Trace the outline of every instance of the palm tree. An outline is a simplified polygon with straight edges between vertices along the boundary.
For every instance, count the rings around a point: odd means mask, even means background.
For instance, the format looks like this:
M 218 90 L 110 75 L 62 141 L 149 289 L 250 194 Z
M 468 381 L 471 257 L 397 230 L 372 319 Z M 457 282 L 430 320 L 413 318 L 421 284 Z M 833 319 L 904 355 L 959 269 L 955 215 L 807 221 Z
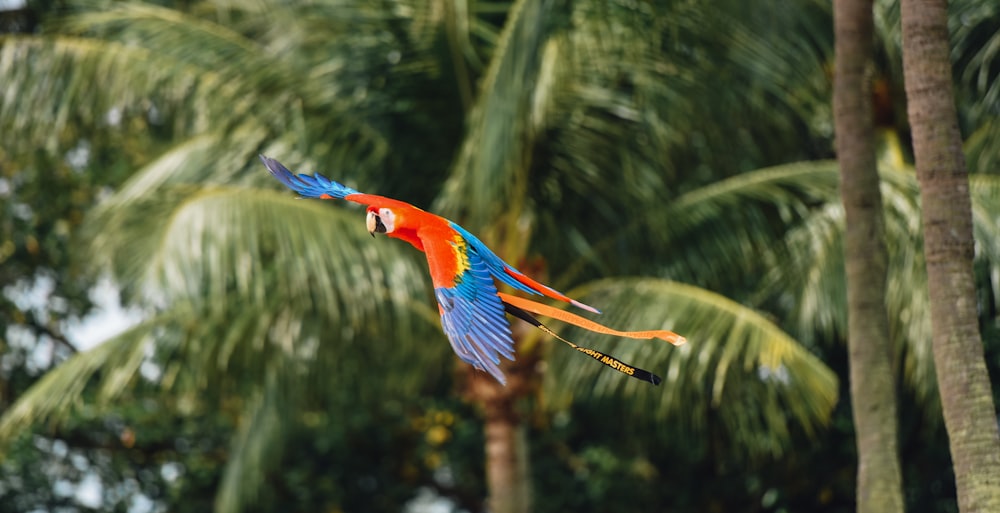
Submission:
M 971 200 L 953 92 L 947 33 L 947 2 L 908 0 L 901 3 L 903 58 L 909 117 L 913 131 L 913 143 L 922 201 L 922 222 L 925 232 L 924 242 L 930 298 L 934 356 L 945 422 L 949 435 L 960 510 L 967 512 L 993 511 L 1000 507 L 1000 433 L 979 330 L 973 264 L 975 245 Z
M 778 455 L 790 447 L 793 430 L 816 433 L 836 400 L 836 379 L 818 359 L 751 305 L 773 309 L 756 276 L 767 276 L 772 292 L 788 284 L 799 316 L 839 289 L 829 272 L 819 292 L 797 272 L 796 246 L 837 230 L 836 168 L 830 163 L 811 163 L 740 173 L 773 162 L 816 157 L 803 149 L 819 145 L 808 121 L 825 111 L 824 52 L 781 43 L 789 32 L 807 34 L 816 49 L 830 43 L 814 36 L 826 13 L 809 2 L 779 9 L 782 25 L 747 12 L 743 2 L 649 6 L 520 1 L 509 5 L 478 5 L 464 15 L 449 3 L 391 2 L 376 7 L 364 2 L 192 6 L 181 11 L 132 2 L 76 13 L 40 36 L 7 37 L 0 47 L 4 83 L 19 93 L 0 99 L 0 127 L 17 127 L 21 143 L 57 146 L 67 125 L 142 121 L 178 141 L 135 173 L 89 220 L 88 255 L 108 268 L 149 316 L 146 322 L 54 370 L 3 417 L 0 435 L 60 416 L 95 375 L 105 401 L 125 391 L 147 358 L 157 363 L 163 393 L 207 401 L 238 397 L 241 423 L 217 502 L 219 511 L 234 511 L 258 494 L 262 468 L 280 456 L 284 434 L 303 411 L 375 407 L 388 397 L 411 401 L 450 376 L 442 371 L 452 359 L 439 329 L 420 256 L 385 241 L 362 240 L 359 220 L 349 210 L 289 199 L 254 162 L 257 152 L 278 156 L 301 172 L 321 170 L 362 189 L 430 206 L 467 226 L 512 263 L 541 253 L 556 285 L 606 306 L 605 322 L 619 327 L 673 327 L 692 340 L 687 349 L 620 343 L 613 354 L 665 371 L 666 388 L 641 387 L 524 333 L 509 388 L 500 388 L 468 371 L 458 386 L 482 404 L 488 433 L 500 433 L 497 454 L 515 457 L 489 461 L 494 511 L 530 504 L 521 418 L 510 407 L 539 396 L 555 409 L 589 397 L 610 397 L 641 422 L 695 434 L 710 423 L 726 434 L 727 448 L 746 454 Z M 804 342 L 825 317 L 789 327 Z M 747 89 L 715 85 L 721 73 Z M 888 217 L 887 233 L 905 237 Z M 749 131 L 732 118 L 754 120 Z M 718 152 L 726 144 L 744 151 Z
M 420 158 L 421 145 L 408 145 L 388 122 L 415 125 L 434 110 L 404 113 L 402 79 L 439 85 L 442 64 L 432 58 L 434 12 L 413 9 L 411 17 L 385 17 L 359 4 L 334 16 L 329 7 L 267 8 L 267 18 L 247 16 L 231 26 L 206 16 L 130 2 L 106 11 L 85 11 L 67 19 L 49 37 L 16 37 L 4 41 L 5 63 L 30 57 L 36 66 L 14 68 L 7 78 L 24 89 L 72 62 L 71 80 L 53 83 L 46 96 L 85 107 L 74 115 L 92 123 L 114 111 L 130 115 L 145 105 L 145 121 L 165 125 L 180 142 L 141 170 L 93 216 L 90 249 L 151 313 L 146 322 L 70 362 L 48 377 L 4 417 L 7 432 L 70 406 L 92 374 L 102 370 L 102 395 L 113 398 L 131 380 L 151 349 L 163 368 L 161 384 L 170 393 L 238 392 L 247 396 L 243 426 L 217 503 L 221 510 L 235 509 L 260 479 L 260 463 L 276 458 L 284 420 L 306 405 L 337 403 L 346 396 L 316 398 L 317 390 L 351 390 L 356 403 L 422 388 L 415 383 L 447 356 L 446 346 L 431 332 L 433 316 L 418 260 L 390 245 L 371 245 L 349 238 L 348 214 L 246 187 L 261 183 L 263 173 L 219 162 L 249 163 L 258 150 L 299 160 L 350 162 L 354 175 L 339 176 L 391 194 L 395 167 L 419 159 L 402 157 L 396 148 Z M 541 88 L 517 82 L 527 76 L 562 87 L 561 74 L 582 72 L 578 67 L 556 67 L 559 51 L 575 53 L 572 65 L 596 49 L 586 35 L 552 36 L 553 22 L 538 23 L 539 5 L 513 4 L 483 79 L 466 142 L 438 204 L 441 209 L 479 226 L 487 238 L 513 261 L 526 251 L 521 230 L 525 216 L 555 221 L 562 213 L 538 209 L 537 189 L 527 187 L 532 156 L 542 135 L 573 139 L 572 135 L 546 133 L 568 114 Z M 688 286 L 651 280 L 653 298 L 684 306 L 695 335 L 698 317 L 731 316 L 732 335 L 719 330 L 704 333 L 704 343 L 683 358 L 718 362 L 714 399 L 721 402 L 727 381 L 756 377 L 754 369 L 734 371 L 724 363 L 738 357 L 802 377 L 802 387 L 775 391 L 770 400 L 798 405 L 784 393 L 806 394 L 810 407 L 792 410 L 796 420 L 815 430 L 835 399 L 833 375 L 769 322 L 716 295 Z M 25 142 L 61 132 L 67 119 L 32 117 L 42 97 L 21 96 L 19 103 L 5 103 L 2 118 L 10 126 L 25 125 Z M 520 61 L 512 44 L 548 44 L 537 60 Z M 363 379 L 375 354 L 381 367 L 394 370 L 392 380 Z M 613 98 L 584 116 L 595 120 L 628 102 Z M 601 11 L 588 6 L 586 30 L 618 29 L 598 23 Z M 371 31 L 373 38 L 337 38 L 346 29 Z M 108 68 L 118 71 L 99 89 L 88 86 Z M 605 84 L 583 84 L 574 94 L 596 94 Z M 340 333 L 340 344 L 318 343 L 324 333 Z M 663 182 L 645 159 L 645 181 Z M 452 207 L 458 198 L 479 208 L 461 212 Z M 504 149 L 511 154 L 492 157 L 475 147 Z M 392 326 L 408 336 L 388 337 L 378 326 Z M 573 192 L 591 194 L 597 184 L 584 181 Z M 315 19 L 332 18 L 321 38 Z M 641 13 L 623 12 L 617 23 L 631 22 Z M 496 197 L 513 199 L 498 216 Z M 619 206 L 635 196 L 606 201 L 603 208 Z M 475 54 L 475 44 L 457 47 L 462 55 Z M 771 414 L 768 425 L 784 424 L 783 416 Z M 632 315 L 658 315 L 648 309 L 633 309 Z M 302 56 L 323 56 L 320 67 Z M 522 360 L 532 361 L 531 350 L 522 350 Z M 487 24 L 472 18 L 480 34 Z M 448 40 L 469 42 L 468 33 Z M 566 153 L 574 146 L 552 144 Z M 523 119 L 534 122 L 528 135 Z M 238 376 L 261 376 L 259 383 Z
M 889 340 L 889 328 L 885 297 L 888 259 L 885 238 L 885 226 L 877 166 L 869 74 L 872 70 L 873 44 L 873 11 L 871 1 L 838 0 L 834 5 L 834 26 L 836 41 L 834 100 L 837 152 L 841 176 L 841 194 L 845 218 L 844 251 L 848 317 L 848 340 L 850 367 L 850 388 L 858 457 L 856 494 L 858 512 L 903 512 L 902 480 L 897 445 L 898 434 L 897 401 Z

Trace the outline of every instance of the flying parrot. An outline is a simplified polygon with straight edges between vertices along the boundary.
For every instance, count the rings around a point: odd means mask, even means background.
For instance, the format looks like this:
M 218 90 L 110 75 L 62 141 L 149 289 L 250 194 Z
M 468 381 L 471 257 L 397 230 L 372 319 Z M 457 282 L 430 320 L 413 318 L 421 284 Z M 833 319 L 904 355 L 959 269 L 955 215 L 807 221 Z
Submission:
M 399 200 L 363 193 L 318 174 L 312 176 L 293 173 L 276 160 L 261 155 L 260 159 L 274 177 L 304 198 L 341 199 L 365 205 L 367 229 L 372 236 L 379 233 L 408 242 L 426 255 L 443 328 L 455 353 L 463 361 L 487 372 L 502 384 L 506 383 L 499 356 L 514 361 L 514 342 L 505 312 L 524 320 L 615 370 L 655 384 L 660 382 L 660 377 L 595 350 L 583 348 L 561 337 L 538 321 L 532 314 L 545 315 L 594 332 L 641 339 L 660 338 L 676 345 L 685 344 L 686 338 L 669 331 L 661 330 L 633 332 L 617 331 L 563 310 L 497 291 L 497 281 L 518 291 L 549 297 L 593 313 L 601 313 L 596 308 L 582 303 L 530 278 L 502 260 L 475 236 L 454 222 Z

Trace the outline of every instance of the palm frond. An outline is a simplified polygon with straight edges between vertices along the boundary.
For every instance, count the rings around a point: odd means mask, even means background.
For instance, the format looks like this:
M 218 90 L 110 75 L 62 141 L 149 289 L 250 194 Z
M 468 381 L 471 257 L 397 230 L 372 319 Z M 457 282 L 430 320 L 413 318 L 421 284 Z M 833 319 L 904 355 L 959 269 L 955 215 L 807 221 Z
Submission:
M 713 288 L 732 286 L 736 279 L 751 281 L 735 282 L 737 286 L 746 285 L 749 290 L 757 290 L 760 284 L 754 281 L 763 271 L 794 257 L 796 253 L 787 250 L 781 240 L 784 231 L 811 217 L 817 205 L 836 200 L 837 186 L 836 163 L 831 160 L 789 164 L 748 172 L 701 187 L 679 196 L 665 206 L 663 214 L 643 219 L 642 231 L 657 246 L 669 248 L 663 262 L 656 263 L 664 275 Z M 834 275 L 822 275 L 832 287 Z
M 1000 123 L 996 122 L 1000 96 L 1000 72 L 995 65 L 1000 55 L 1000 7 L 991 2 L 956 1 L 949 3 L 949 26 L 951 45 L 951 54 L 961 105 L 966 105 L 963 131 L 967 132 L 966 153 L 969 169 L 974 173 L 997 173 L 1000 165 Z
M 969 1 L 950 2 L 949 24 L 952 53 L 951 57 L 956 66 L 958 77 L 973 96 L 972 110 L 977 116 L 992 117 L 996 115 L 996 107 L 1000 102 L 1000 86 L 998 80 L 1000 73 L 994 64 L 1000 56 L 1000 7 L 993 3 Z
M 976 260 L 988 268 L 987 277 L 987 291 L 993 295 L 989 302 L 995 305 L 1000 305 L 1000 176 L 996 175 L 975 174 L 970 176 L 970 191 L 972 199 L 972 208 L 974 235 L 976 242 Z
M 173 187 L 160 189 L 159 195 L 109 205 L 90 220 L 92 260 L 108 266 L 117 279 L 150 305 L 162 307 L 190 303 L 200 312 L 199 323 L 185 326 L 175 346 L 163 348 L 174 362 L 199 362 L 192 382 L 177 382 L 201 391 L 225 380 L 227 374 L 259 375 L 266 369 L 270 355 L 295 354 L 307 382 L 332 379 L 331 372 L 341 380 L 392 365 L 439 368 L 448 355 L 428 289 L 426 265 L 416 252 L 394 241 L 371 241 L 361 223 L 360 214 L 319 201 L 297 200 L 290 193 L 238 188 Z M 419 391 L 419 374 L 393 377 L 393 384 L 404 383 Z M 347 351 L 342 345 L 365 340 Z
M 808 214 L 818 200 L 825 199 L 836 192 L 837 182 L 829 177 L 836 168 L 836 161 L 812 161 L 794 163 L 756 170 L 712 183 L 676 197 L 668 206 L 670 210 L 666 217 L 670 219 L 670 228 L 679 232 L 700 228 L 704 223 L 718 218 L 725 213 L 734 211 L 743 216 L 747 203 L 757 202 L 774 208 L 781 222 L 789 223 Z
M 410 103 L 401 93 L 409 83 L 433 81 L 440 74 L 433 53 L 414 50 L 430 46 L 429 35 L 415 36 L 413 17 L 428 16 L 426 7 L 402 9 L 390 14 L 365 2 L 305 5 L 269 4 L 267 16 L 222 15 L 198 10 L 188 13 L 137 2 L 111 4 L 105 9 L 75 12 L 52 27 L 60 32 L 38 36 L 11 35 L 0 38 L 0 128 L 19 135 L 11 149 L 27 152 L 43 144 L 53 151 L 68 135 L 65 128 L 125 130 L 131 120 L 146 126 L 168 127 L 176 141 L 212 134 L 226 153 L 225 146 L 241 148 L 238 161 L 245 162 L 263 149 L 262 137 L 279 141 L 284 154 L 309 154 L 314 170 L 333 162 L 351 162 L 347 177 L 378 176 L 392 159 L 386 137 Z M 188 166 L 189 175 L 218 182 L 234 174 L 215 165 Z
M 181 61 L 156 58 L 155 54 L 146 49 L 113 42 L 62 35 L 46 37 L 16 35 L 0 38 L 0 74 L 4 83 L 3 95 L 0 99 L 0 124 L 12 133 L 20 135 L 10 143 L 33 144 L 42 143 L 54 148 L 67 123 L 74 117 L 91 126 L 106 125 L 106 116 L 116 109 L 147 111 L 153 106 L 163 109 L 188 102 L 199 103 L 195 68 Z M 189 109 L 193 116 L 183 118 L 183 123 L 195 126 L 206 124 L 207 120 L 198 116 L 196 107 Z M 199 74 L 202 84 L 210 87 L 218 83 L 218 77 L 211 73 Z M 119 73 L 125 69 L 132 70 L 127 74 Z
M 732 284 L 734 280 L 758 276 L 761 270 L 789 256 L 783 247 L 784 230 L 811 217 L 817 206 L 836 199 L 838 183 L 836 163 L 831 160 L 788 164 L 748 172 L 715 182 L 663 201 L 656 209 L 631 218 L 625 225 L 585 250 L 598 261 L 611 262 L 617 272 L 656 273 L 715 289 Z M 570 273 L 580 271 L 585 262 L 578 262 L 570 268 Z
M 830 129 L 817 124 L 826 124 L 831 116 L 828 99 L 831 93 L 830 79 L 825 69 L 833 58 L 833 37 L 830 21 L 832 15 L 828 3 L 808 1 L 788 2 L 772 1 L 750 5 L 739 2 L 722 2 L 712 14 L 726 19 L 726 31 L 721 38 L 729 48 L 726 65 L 749 79 L 748 89 L 741 92 L 750 102 L 771 103 L 796 116 L 808 126 L 823 133 Z M 764 24 L 774 27 L 781 26 L 780 30 L 761 30 Z M 794 129 L 795 124 L 786 119 L 787 129 Z
M 256 43 L 234 29 L 182 11 L 143 2 L 115 2 L 106 9 L 81 11 L 57 24 L 60 32 L 98 35 L 103 38 L 112 38 L 158 49 L 161 54 L 188 61 L 199 67 L 219 70 L 226 74 L 238 67 L 257 60 L 259 56 Z M 211 48 L 210 52 L 188 53 L 174 53 L 189 49 L 189 45 Z
M 830 202 L 815 212 L 799 226 L 790 231 L 785 238 L 790 254 L 803 256 L 787 263 L 786 270 L 776 267 L 764 278 L 765 288 L 781 289 L 779 283 L 787 284 L 795 280 L 794 294 L 779 301 L 793 313 L 794 333 L 800 334 L 808 344 L 816 343 L 816 337 L 823 337 L 827 340 L 836 340 L 839 335 L 846 333 L 846 286 L 842 255 L 843 209 L 839 203 Z
M 968 136 L 965 142 L 965 150 L 970 172 L 974 174 L 1000 174 L 1000 154 L 997 150 L 1000 146 L 1000 124 L 994 116 L 986 116 L 978 126 L 975 131 Z
M 435 209 L 476 229 L 485 226 L 509 212 L 520 216 L 527 186 L 527 170 L 533 145 L 531 128 L 525 121 L 531 119 L 532 99 L 541 64 L 540 52 L 551 25 L 552 2 L 519 0 L 512 6 L 480 88 L 476 103 L 468 122 L 469 129 L 443 191 L 435 203 Z M 494 198 L 505 198 L 512 204 L 501 205 Z M 469 209 L 467 205 L 481 205 L 481 208 Z
M 205 398 L 235 390 L 257 393 L 259 384 L 244 378 L 276 372 L 302 400 L 317 405 L 347 393 L 354 402 L 381 401 L 388 396 L 417 393 L 434 380 L 434 370 L 446 369 L 451 352 L 440 331 L 427 284 L 426 269 L 418 254 L 392 241 L 371 241 L 355 213 L 316 201 L 300 201 L 285 192 L 235 188 L 164 188 L 159 195 L 120 203 L 89 220 L 93 243 L 87 250 L 98 267 L 108 267 L 116 278 L 159 315 L 52 370 L 5 415 L 0 432 L 4 437 L 37 421 L 57 421 L 77 402 L 88 383 L 96 384 L 99 397 L 108 402 L 136 381 L 140 364 L 149 359 L 161 368 L 160 387 Z M 394 369 L 408 368 L 415 372 L 393 373 Z
M 657 227 L 642 234 L 666 241 L 662 227 L 684 219 L 664 213 L 681 194 L 736 173 L 788 159 L 787 147 L 810 148 L 831 132 L 821 121 L 828 107 L 829 85 L 823 70 L 829 44 L 820 34 L 808 52 L 773 37 L 765 41 L 751 35 L 774 30 L 772 16 L 765 20 L 740 3 L 659 5 L 597 2 L 573 3 L 568 28 L 554 31 L 541 51 L 543 61 L 532 114 L 539 135 L 529 191 L 540 233 L 566 232 L 570 245 L 550 237 L 534 241 L 547 254 L 583 255 L 604 274 L 636 273 L 643 262 L 620 268 L 616 263 L 629 261 L 629 255 L 650 255 L 653 248 L 633 246 L 628 238 L 640 236 L 637 231 L 622 232 L 623 221 L 648 220 Z M 806 34 L 826 18 L 826 8 L 814 2 L 794 2 L 795 6 L 783 7 L 779 22 Z M 774 83 L 764 66 L 755 67 L 752 63 L 764 59 L 797 68 Z M 748 84 L 748 88 L 713 87 L 729 80 Z M 754 131 L 747 131 L 733 119 L 754 119 Z M 661 244 L 653 254 L 673 253 L 675 247 Z M 717 152 L 717 147 L 739 147 L 739 152 Z M 712 37 L 706 37 L 704 26 L 713 25 Z M 605 252 L 609 246 L 618 250 L 610 259 Z M 789 115 L 773 116 L 776 107 Z M 788 134 L 802 136 L 793 142 Z M 554 268 L 570 262 L 553 262 Z M 796 17 L 801 12 L 808 21 Z
M 105 401 L 112 401 L 131 383 L 141 364 L 146 358 L 151 345 L 154 332 L 157 328 L 175 320 L 175 315 L 162 315 L 149 319 L 87 351 L 75 354 L 56 368 L 47 373 L 15 402 L 0 418 L 0 446 L 12 437 L 36 424 L 57 425 L 71 410 L 82 405 L 82 395 L 95 378 L 100 377 L 101 384 L 98 397 Z
M 287 420 L 288 415 L 295 410 L 295 396 L 284 393 L 274 372 L 267 372 L 261 389 L 250 399 L 231 447 L 232 457 L 227 463 L 215 500 L 215 511 L 219 513 L 234 513 L 246 510 L 246 506 L 260 499 L 260 494 L 268 488 L 263 486 L 268 474 L 267 469 L 272 468 L 283 453 L 284 436 L 282 431 L 290 424 Z
M 938 403 L 931 345 L 930 313 L 920 217 L 919 190 L 912 169 L 882 168 L 881 173 L 889 261 L 886 294 L 892 343 L 901 362 L 904 380 L 922 404 L 932 407 Z M 765 279 L 767 289 L 782 296 L 775 300 L 791 313 L 793 332 L 807 344 L 817 343 L 816 336 L 828 341 L 840 339 L 846 332 L 846 296 L 842 245 L 843 211 L 839 203 L 830 202 L 823 208 L 814 210 L 802 224 L 789 231 L 785 241 L 791 254 L 809 256 L 788 261 L 780 268 L 774 268 Z M 991 175 L 973 175 L 970 181 L 973 209 L 974 234 L 977 242 L 977 265 L 987 270 L 985 287 L 998 299 L 996 280 L 988 278 L 1000 272 L 1000 233 L 997 229 L 997 214 L 1000 210 L 998 180 Z
M 380 320 L 373 317 L 383 300 L 390 300 L 402 320 L 409 317 L 409 298 L 427 295 L 424 267 L 393 242 L 371 241 L 355 213 L 317 201 L 299 201 L 290 193 L 238 188 L 183 188 L 161 189 L 159 195 L 126 203 L 112 203 L 96 214 L 90 225 L 94 261 L 109 264 L 116 277 L 123 283 L 156 292 L 160 301 L 199 298 L 207 303 L 222 304 L 236 300 L 261 304 L 266 298 L 280 296 L 292 304 L 311 305 L 334 316 L 344 315 L 347 323 L 357 325 Z M 281 270 L 281 277 L 275 277 L 273 269 Z
M 649 278 L 628 278 L 597 281 L 571 291 L 592 304 L 606 305 L 602 323 L 626 329 L 670 329 L 687 337 L 689 343 L 677 348 L 660 341 L 648 342 L 625 341 L 605 342 L 575 331 L 564 335 L 652 371 L 664 373 L 664 380 L 659 388 L 608 371 L 570 351 L 554 347 L 551 361 L 553 366 L 548 389 L 559 404 L 565 404 L 575 397 L 614 397 L 615 402 L 632 418 L 644 417 L 657 425 L 684 425 L 690 433 L 703 432 L 713 417 L 724 426 L 733 447 L 741 447 L 751 454 L 780 454 L 791 443 L 792 423 L 807 434 L 815 434 L 828 420 L 838 395 L 837 378 L 824 364 L 763 315 L 712 292 L 686 284 Z

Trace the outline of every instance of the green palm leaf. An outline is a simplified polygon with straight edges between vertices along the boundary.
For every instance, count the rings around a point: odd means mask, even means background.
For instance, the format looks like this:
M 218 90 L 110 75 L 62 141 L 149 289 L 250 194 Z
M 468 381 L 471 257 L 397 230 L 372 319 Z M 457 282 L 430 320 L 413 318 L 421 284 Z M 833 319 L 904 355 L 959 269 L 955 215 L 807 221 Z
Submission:
M 104 124 L 105 116 L 116 109 L 148 109 L 142 102 L 155 101 L 161 109 L 190 102 L 197 103 L 199 89 L 192 84 L 192 74 L 198 70 L 182 61 L 156 58 L 156 54 L 146 49 L 115 42 L 61 35 L 48 37 L 26 36 L 8 36 L 0 39 L 0 76 L 4 77 L 5 93 L 0 99 L 0 122 L 6 129 L 15 130 L 20 134 L 12 143 L 23 144 L 43 142 L 53 149 L 70 119 L 92 126 Z M 210 84 L 219 82 L 217 77 L 207 72 L 203 83 Z M 197 119 L 179 118 L 179 122 L 198 124 Z M 125 76 L 117 71 L 129 68 L 133 72 Z
M 101 375 L 100 397 L 108 401 L 117 397 L 133 379 L 145 359 L 155 330 L 174 319 L 171 314 L 152 318 L 110 339 L 88 351 L 76 354 L 59 366 L 57 370 L 48 372 L 13 404 L 0 418 L 0 443 L 5 443 L 24 430 L 38 424 L 56 425 L 74 408 L 82 403 L 82 394 L 95 376 Z
M 920 403 L 932 407 L 938 403 L 931 348 L 929 304 L 920 218 L 919 192 L 914 173 L 909 169 L 882 168 L 881 173 L 889 258 L 886 297 L 890 318 L 890 335 L 902 364 L 904 381 L 916 394 Z M 846 291 L 844 287 L 842 238 L 843 232 L 843 209 L 832 199 L 823 208 L 812 211 L 802 224 L 789 231 L 785 241 L 790 253 L 810 256 L 785 262 L 768 273 L 766 290 L 792 296 L 778 302 L 790 311 L 794 334 L 808 344 L 818 343 L 816 336 L 828 341 L 839 339 L 839 334 L 846 333 Z M 997 214 L 1000 210 L 1000 182 L 992 176 L 974 175 L 970 180 L 970 191 L 972 195 L 974 232 L 977 242 L 977 265 L 986 270 L 983 284 L 996 299 L 1000 296 L 992 273 L 1000 272 L 1000 233 L 997 229 Z
M 225 188 L 197 190 L 166 189 L 159 196 L 103 209 L 90 222 L 94 234 L 89 251 L 99 268 L 108 268 L 118 282 L 130 284 L 131 293 L 150 308 L 165 310 L 137 328 L 79 357 L 81 362 L 55 370 L 51 376 L 75 376 L 78 384 L 86 383 L 85 375 L 126 354 L 118 344 L 135 344 L 156 325 L 170 324 L 172 335 L 155 337 L 154 352 L 163 359 L 167 376 L 175 376 L 172 361 L 188 366 L 191 376 L 172 378 L 162 384 L 172 387 L 186 379 L 203 391 L 213 382 L 224 382 L 237 368 L 259 371 L 267 367 L 269 355 L 292 354 L 307 376 L 348 380 L 356 374 L 394 365 L 436 368 L 448 354 L 428 292 L 425 264 L 416 252 L 393 242 L 370 240 L 357 213 L 315 201 L 299 201 L 289 194 L 250 189 Z M 127 380 L 122 373 L 134 376 L 137 366 L 116 363 L 117 371 L 104 377 L 119 391 Z M 396 391 L 413 390 L 427 374 L 421 371 L 418 377 L 389 380 L 400 386 Z M 366 340 L 365 344 L 343 344 L 358 339 Z
M 435 383 L 452 354 L 442 335 L 428 290 L 426 266 L 415 250 L 389 241 L 372 241 L 363 227 L 361 213 L 314 201 L 299 201 L 291 193 L 229 187 L 161 186 L 155 196 L 113 198 L 90 220 L 92 260 L 130 288 L 132 295 L 157 313 L 141 325 L 53 369 L 2 418 L 0 439 L 40 421 L 57 422 L 79 401 L 88 383 L 95 383 L 105 404 L 138 381 L 140 364 L 149 360 L 160 370 L 155 382 L 165 391 L 210 401 L 236 395 L 249 397 L 233 447 L 234 455 L 217 501 L 221 511 L 238 511 L 252 496 L 263 475 L 253 470 L 280 457 L 283 431 L 304 407 L 336 408 L 383 404 L 390 397 L 414 396 Z M 263 387 L 255 377 L 265 377 Z
M 532 49 L 540 47 L 547 37 L 551 25 L 552 3 L 520 0 L 512 6 L 481 85 L 477 103 L 469 117 L 469 130 L 441 195 L 436 201 L 435 209 L 474 228 L 486 226 L 492 220 L 502 218 L 508 212 L 519 215 L 522 210 L 534 133 L 524 121 L 531 118 L 532 96 L 539 93 L 535 87 L 543 60 Z M 507 198 L 512 204 L 502 205 L 494 198 Z M 485 208 L 470 210 L 468 205 L 481 205 Z
M 92 220 L 94 261 L 109 263 L 115 276 L 124 283 L 135 283 L 138 291 L 145 289 L 160 297 L 156 301 L 197 300 L 224 310 L 226 301 L 264 305 L 276 298 L 297 308 L 313 308 L 351 326 L 405 321 L 412 318 L 411 298 L 427 295 L 426 270 L 414 253 L 405 254 L 399 244 L 372 242 L 361 225 L 360 213 L 333 207 L 321 201 L 299 201 L 292 195 L 255 189 L 198 187 L 160 190 L 159 195 L 129 202 L 111 201 Z M 383 312 L 386 302 L 394 308 Z
M 700 187 L 663 202 L 654 209 L 632 219 L 582 251 L 592 258 L 575 262 L 566 273 L 570 278 L 593 262 L 621 273 L 654 273 L 711 288 L 731 287 L 789 258 L 783 242 L 784 231 L 814 217 L 817 205 L 836 200 L 838 181 L 836 163 L 832 161 L 794 163 L 747 172 Z M 759 283 L 749 283 L 750 290 L 756 290 Z M 644 255 L 638 260 L 632 255 Z M 746 258 L 756 254 L 759 258 Z
M 608 370 L 557 346 L 552 349 L 552 371 L 547 390 L 562 405 L 576 397 L 613 397 L 631 420 L 644 417 L 657 426 L 682 425 L 692 432 L 703 431 L 714 417 L 725 427 L 729 443 L 751 454 L 779 454 L 790 445 L 793 421 L 804 433 L 813 434 L 827 422 L 838 395 L 837 378 L 830 369 L 769 320 L 749 308 L 704 289 L 676 282 L 647 278 L 602 279 L 571 291 L 591 304 L 610 305 L 600 322 L 624 329 L 669 329 L 687 336 L 688 343 L 677 348 L 661 341 L 598 341 L 598 337 L 575 330 L 564 332 L 569 338 L 663 375 L 664 382 L 657 388 Z
M 974 173 L 996 173 L 1000 160 L 996 149 L 1000 143 L 1000 125 L 996 121 L 996 109 L 1000 102 L 1000 74 L 994 64 L 1000 56 L 1000 7 L 990 2 L 956 1 L 949 3 L 949 24 L 952 53 L 959 93 L 969 105 L 968 118 L 962 130 L 970 132 L 966 140 L 966 153 L 970 171 Z

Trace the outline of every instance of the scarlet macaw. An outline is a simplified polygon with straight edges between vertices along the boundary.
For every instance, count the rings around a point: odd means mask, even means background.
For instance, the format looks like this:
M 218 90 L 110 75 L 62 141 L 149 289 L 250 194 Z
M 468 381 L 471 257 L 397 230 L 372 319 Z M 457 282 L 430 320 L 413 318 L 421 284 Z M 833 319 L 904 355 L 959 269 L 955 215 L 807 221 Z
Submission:
M 620 372 L 657 384 L 661 378 L 646 371 L 631 366 L 600 352 L 580 347 L 560 337 L 536 320 L 530 313 L 552 317 L 592 331 L 635 338 L 661 338 L 675 345 L 684 344 L 685 338 L 669 331 L 620 332 L 559 309 L 497 291 L 494 280 L 526 293 L 546 296 L 594 313 L 601 313 L 596 308 L 582 303 L 525 275 L 502 260 L 474 235 L 455 223 L 402 201 L 375 195 L 365 194 L 318 174 L 312 176 L 293 173 L 276 160 L 260 155 L 261 159 L 271 174 L 303 198 L 342 199 L 367 206 L 366 225 L 372 237 L 379 233 L 408 242 L 426 255 L 444 330 L 455 352 L 461 360 L 489 373 L 503 385 L 507 381 L 499 367 L 499 355 L 514 361 L 514 344 L 506 312 L 526 321 Z

